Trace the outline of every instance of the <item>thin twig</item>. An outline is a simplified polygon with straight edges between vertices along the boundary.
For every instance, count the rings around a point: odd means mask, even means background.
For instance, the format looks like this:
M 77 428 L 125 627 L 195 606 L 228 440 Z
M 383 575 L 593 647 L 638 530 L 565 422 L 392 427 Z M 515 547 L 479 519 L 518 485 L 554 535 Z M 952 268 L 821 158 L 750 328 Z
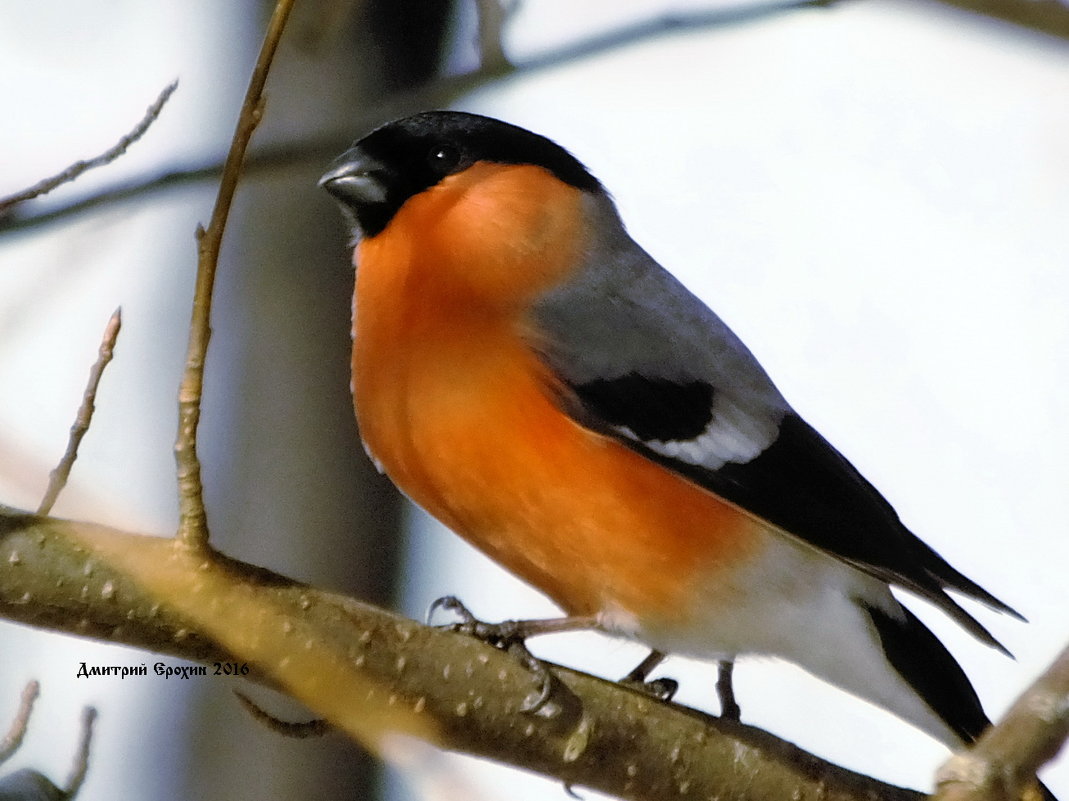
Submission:
M 481 69 L 461 76 L 448 76 L 391 99 L 386 106 L 392 110 L 406 106 L 414 110 L 449 105 L 457 94 L 473 90 L 506 74 L 538 71 L 596 55 L 661 35 L 725 26 L 801 9 L 831 5 L 830 0 L 794 0 L 790 2 L 763 3 L 753 6 L 678 13 L 667 17 L 660 16 L 558 48 L 503 71 Z M 153 177 L 124 183 L 71 202 L 28 215 L 0 214 L 0 234 L 39 227 L 112 203 L 139 197 L 157 190 L 217 178 L 222 170 L 222 163 L 207 162 L 200 166 L 174 169 Z M 996 17 L 1058 37 L 1069 38 L 1069 7 L 1055 0 L 937 0 L 943 3 L 984 15 Z M 322 159 L 324 138 L 287 143 L 251 154 L 247 171 L 259 172 Z M 329 137 L 328 158 L 351 144 L 353 131 L 367 130 L 391 116 L 381 109 L 372 109 L 370 113 L 354 119 L 350 130 L 337 137 Z
M 67 482 L 73 465 L 77 457 L 80 444 L 90 427 L 95 409 L 95 401 L 97 392 L 104 370 L 113 358 L 114 350 L 121 327 L 121 308 L 117 308 L 110 317 L 104 331 L 98 353 L 98 357 L 91 369 L 81 403 L 70 431 L 66 450 L 56 467 L 51 471 L 48 486 L 37 510 L 39 514 L 48 514 Z
M 85 780 L 89 766 L 89 759 L 93 728 L 97 713 L 94 707 L 85 707 L 82 714 L 81 737 L 71 774 L 68 779 L 64 793 L 65 799 L 72 799 L 76 796 Z
M 239 701 L 248 713 L 258 722 L 275 732 L 286 737 L 298 739 L 324 736 L 331 728 L 325 719 L 313 719 L 306 721 L 292 722 L 279 719 L 262 708 L 247 695 L 239 691 L 233 691 Z
M 0 744 L 0 763 L 6 762 L 20 747 L 27 730 L 30 717 L 32 713 L 33 706 L 39 694 L 40 686 L 37 680 L 28 682 L 22 693 L 19 708 L 8 732 Z
M 4 198 L 0 198 L 0 217 L 17 204 L 45 194 L 65 183 L 71 182 L 88 170 L 109 164 L 125 153 L 129 146 L 138 141 L 159 116 L 164 106 L 177 87 L 178 81 L 176 80 L 163 89 L 153 104 L 149 106 L 140 122 L 114 145 L 103 153 L 91 159 L 75 162 L 58 174 L 43 180 L 31 187 Z
M 178 541 L 191 549 L 205 549 L 208 543 L 208 529 L 204 505 L 200 463 L 196 450 L 196 438 L 200 415 L 205 360 L 210 334 L 210 315 L 215 276 L 223 234 L 249 142 L 262 117 L 264 106 L 263 91 L 272 61 L 294 1 L 279 0 L 271 17 L 262 47 L 253 71 L 226 160 L 215 205 L 207 228 L 197 228 L 198 262 L 186 363 L 178 393 L 179 421 L 174 451 L 176 460 L 179 507 Z
M 259 148 L 249 154 L 245 170 L 246 176 L 303 163 L 318 162 L 331 158 L 351 144 L 354 132 L 368 130 L 388 119 L 426 109 L 449 106 L 458 98 L 508 74 L 525 74 L 553 68 L 661 36 L 740 24 L 787 12 L 829 5 L 829 0 L 788 0 L 780 2 L 680 13 L 670 16 L 659 16 L 561 46 L 514 66 L 507 63 L 485 67 L 460 75 L 446 76 L 398 94 L 352 118 L 344 132 Z M 138 198 L 155 191 L 217 178 L 222 172 L 223 164 L 206 160 L 202 164 L 185 168 L 176 168 L 144 180 L 125 183 L 58 207 L 31 215 L 0 218 L 0 234 L 43 226 L 112 203 Z

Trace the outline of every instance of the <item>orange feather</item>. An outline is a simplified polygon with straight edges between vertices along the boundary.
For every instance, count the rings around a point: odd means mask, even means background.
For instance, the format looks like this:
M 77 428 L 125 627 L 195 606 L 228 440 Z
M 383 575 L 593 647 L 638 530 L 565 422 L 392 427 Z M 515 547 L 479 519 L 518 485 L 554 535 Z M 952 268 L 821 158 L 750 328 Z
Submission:
M 425 509 L 500 563 L 556 600 L 568 614 L 587 615 L 608 608 L 668 622 L 684 614 L 695 583 L 751 552 L 765 538 L 752 536 L 759 524 L 716 497 L 605 436 L 582 427 L 559 409 L 554 378 L 529 345 L 526 302 L 567 276 L 583 245 L 581 194 L 537 167 L 480 163 L 409 200 L 384 232 L 358 246 L 353 359 L 354 402 L 364 442 L 396 484 Z

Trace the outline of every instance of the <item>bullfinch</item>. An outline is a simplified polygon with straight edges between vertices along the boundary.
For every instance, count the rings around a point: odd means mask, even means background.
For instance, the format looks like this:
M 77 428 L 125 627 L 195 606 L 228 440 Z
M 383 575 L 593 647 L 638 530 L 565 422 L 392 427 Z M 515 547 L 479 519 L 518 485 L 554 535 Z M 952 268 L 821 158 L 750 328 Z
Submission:
M 603 185 L 569 152 L 543 136 L 498 120 L 453 111 L 428 111 L 378 127 L 341 156 L 320 184 L 339 201 L 353 231 L 355 278 L 352 385 L 357 422 L 368 453 L 401 490 L 439 520 L 562 607 L 564 618 L 518 622 L 512 630 L 526 635 L 588 627 L 637 640 L 654 650 L 635 675 L 642 677 L 666 652 L 728 662 L 745 653 L 780 657 L 887 710 L 952 747 L 973 741 L 989 723 L 969 679 L 942 643 L 890 591 L 895 585 L 930 601 L 986 645 L 1006 650 L 947 590 L 1020 617 L 913 535 L 873 485 L 791 407 L 753 355 L 723 321 L 631 239 Z

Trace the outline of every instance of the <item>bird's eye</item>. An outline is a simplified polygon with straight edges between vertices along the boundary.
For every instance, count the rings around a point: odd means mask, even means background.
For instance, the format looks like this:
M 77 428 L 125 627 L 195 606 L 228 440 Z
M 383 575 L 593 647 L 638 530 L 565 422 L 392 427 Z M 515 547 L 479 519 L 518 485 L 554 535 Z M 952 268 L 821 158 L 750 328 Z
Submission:
M 433 146 L 427 156 L 428 162 L 432 169 L 437 173 L 444 175 L 449 173 L 458 163 L 460 159 L 460 154 L 456 147 L 448 144 L 441 144 Z

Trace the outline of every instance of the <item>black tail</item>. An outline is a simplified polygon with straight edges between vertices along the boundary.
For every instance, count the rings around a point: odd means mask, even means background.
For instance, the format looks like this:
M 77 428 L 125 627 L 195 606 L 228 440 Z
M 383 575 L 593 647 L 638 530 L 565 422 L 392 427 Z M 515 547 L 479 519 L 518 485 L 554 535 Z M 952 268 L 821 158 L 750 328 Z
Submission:
M 904 618 L 898 619 L 877 608 L 865 606 L 875 627 L 885 655 L 892 666 L 926 703 L 959 737 L 965 746 L 975 742 L 990 723 L 969 680 L 956 660 L 928 628 L 905 607 L 901 607 Z M 1058 801 L 1049 789 L 1040 782 L 1037 787 L 1045 801 Z
M 939 718 L 966 744 L 974 742 L 990 723 L 967 676 L 951 654 L 929 629 L 907 609 L 902 607 L 903 618 L 898 619 L 877 608 L 866 607 L 880 640 L 885 655 L 892 666 Z

